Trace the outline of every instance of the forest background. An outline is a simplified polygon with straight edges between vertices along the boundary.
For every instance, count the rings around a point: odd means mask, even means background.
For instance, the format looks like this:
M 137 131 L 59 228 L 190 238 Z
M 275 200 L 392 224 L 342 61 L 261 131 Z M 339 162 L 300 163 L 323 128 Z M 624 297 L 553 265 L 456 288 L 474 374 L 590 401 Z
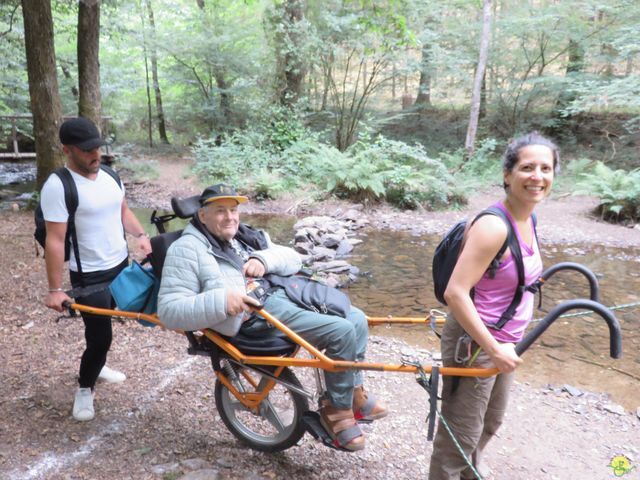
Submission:
M 410 0 L 246 0 L 81 0 L 4 0 L 0 5 L 0 115 L 33 113 L 33 121 L 24 119 L 16 123 L 23 143 L 32 143 L 38 153 L 38 186 L 63 160 L 57 144 L 57 129 L 64 116 L 83 115 L 97 120 L 106 115 L 103 132 L 113 138 L 121 164 L 152 147 L 157 156 L 190 148 L 196 161 L 195 171 L 203 182 L 227 181 L 260 198 L 275 198 L 292 192 L 321 200 L 329 194 L 364 202 L 384 200 L 403 208 L 437 208 L 466 202 L 466 193 L 500 178 L 499 154 L 509 138 L 536 128 L 556 140 L 563 149 L 565 177 L 559 188 L 600 197 L 600 213 L 609 220 L 637 222 L 640 215 L 640 75 L 640 3 L 633 1 L 563 1 L 445 0 L 434 2 Z M 2 118 L 0 138 L 8 138 L 12 124 Z M 140 175 L 152 175 L 154 170 L 136 165 Z

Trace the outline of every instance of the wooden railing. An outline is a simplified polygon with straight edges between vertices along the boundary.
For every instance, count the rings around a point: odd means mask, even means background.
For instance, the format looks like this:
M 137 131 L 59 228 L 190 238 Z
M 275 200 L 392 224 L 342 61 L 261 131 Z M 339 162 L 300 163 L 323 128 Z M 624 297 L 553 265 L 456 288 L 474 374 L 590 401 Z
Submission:
M 0 124 L 10 120 L 11 124 L 11 140 L 13 148 L 13 152 L 0 152 L 0 159 L 13 159 L 17 160 L 28 159 L 33 159 L 37 156 L 35 152 L 20 152 L 19 149 L 17 124 L 19 120 L 27 120 L 32 121 L 32 115 L 28 114 L 17 114 L 15 115 L 8 115 L 0 116 Z M 108 116 L 102 116 L 102 123 L 104 127 L 102 131 L 104 136 L 108 131 L 108 123 L 112 117 Z M 76 118 L 73 116 L 64 116 L 63 119 Z

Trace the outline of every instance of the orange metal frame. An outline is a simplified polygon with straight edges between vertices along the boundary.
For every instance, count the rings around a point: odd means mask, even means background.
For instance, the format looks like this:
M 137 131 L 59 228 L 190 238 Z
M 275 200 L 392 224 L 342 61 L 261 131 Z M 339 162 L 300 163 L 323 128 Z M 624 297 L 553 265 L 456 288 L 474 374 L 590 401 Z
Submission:
M 238 362 L 247 365 L 287 367 L 298 367 L 319 368 L 326 371 L 334 372 L 352 369 L 408 373 L 418 373 L 418 366 L 402 364 L 386 364 L 370 362 L 356 362 L 331 359 L 298 335 L 279 320 L 263 309 L 256 310 L 256 312 L 300 347 L 306 350 L 313 358 L 307 358 L 268 356 L 254 356 L 246 355 L 213 330 L 205 329 L 201 331 L 203 335 L 222 349 L 232 358 Z M 99 315 L 120 317 L 146 321 L 165 327 L 157 316 L 142 313 L 96 308 L 74 303 L 70 307 L 76 310 Z M 442 313 L 434 310 L 425 319 L 410 317 L 367 317 L 369 326 L 399 324 L 418 324 L 429 325 L 432 321 L 432 316 L 436 315 L 435 324 L 443 324 Z M 488 377 L 498 374 L 498 369 L 440 367 L 438 372 L 442 375 L 474 377 Z M 222 382 L 237 396 L 234 388 L 226 379 Z M 432 367 L 427 364 L 421 367 L 424 372 L 431 373 Z M 261 402 L 256 398 L 255 406 Z M 185 334 L 180 330 L 174 330 L 178 333 Z M 265 393 L 261 398 L 267 397 Z

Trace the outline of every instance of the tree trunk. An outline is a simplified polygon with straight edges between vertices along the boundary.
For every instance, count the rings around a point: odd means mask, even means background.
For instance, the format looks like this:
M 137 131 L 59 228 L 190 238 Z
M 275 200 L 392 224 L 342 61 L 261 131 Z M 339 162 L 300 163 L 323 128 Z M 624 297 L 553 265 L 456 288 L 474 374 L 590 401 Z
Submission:
M 148 132 L 149 147 L 153 147 L 152 122 L 153 124 L 152 109 L 149 75 L 149 66 L 147 46 L 148 42 L 147 38 L 145 20 L 145 16 L 143 10 L 142 0 L 140 6 L 140 13 L 142 25 L 143 45 L 142 44 L 143 51 L 145 70 L 145 77 L 147 101 Z
M 431 80 L 432 58 L 432 52 L 430 46 L 425 45 L 423 44 L 421 55 L 420 74 L 418 90 L 414 106 L 421 109 L 425 109 L 431 106 L 431 101 L 430 97 L 431 91 Z
M 480 109 L 482 81 L 485 73 L 488 55 L 491 28 L 492 10 L 491 5 L 493 0 L 484 0 L 483 5 L 483 18 L 479 57 L 474 79 L 471 103 L 471 108 L 467 133 L 465 143 L 465 149 L 468 157 L 472 156 L 474 151 Z
M 168 145 L 170 143 L 167 136 L 165 119 L 164 115 L 162 99 L 158 76 L 157 55 L 157 51 L 155 42 L 156 34 L 155 23 L 151 0 L 147 0 L 147 9 L 151 35 L 150 54 L 152 75 L 154 92 L 155 92 L 156 107 L 158 122 L 158 131 L 161 142 Z
M 224 72 L 220 69 L 216 69 L 214 72 L 214 77 L 216 81 L 216 86 L 219 91 L 219 95 L 220 99 L 219 104 L 220 110 L 224 118 L 223 117 L 222 123 L 231 128 L 231 118 L 232 114 L 231 109 L 231 97 L 228 91 L 229 86 L 226 82 Z
M 279 96 L 281 105 L 291 108 L 303 95 L 303 82 L 306 72 L 306 64 L 300 47 L 302 35 L 299 30 L 304 16 L 303 9 L 305 0 L 285 0 L 282 7 L 282 16 L 276 20 L 280 22 L 283 28 L 281 33 L 277 35 L 277 50 L 279 70 L 282 85 L 279 89 Z
M 487 76 L 485 70 L 485 74 L 483 76 L 481 85 L 480 104 L 479 115 L 479 119 L 483 119 L 486 118 L 487 94 L 487 84 L 486 80 Z
M 564 110 L 574 101 L 576 97 L 574 92 L 563 89 L 556 102 L 552 116 L 555 122 L 551 130 L 554 135 L 561 136 L 565 133 L 571 119 L 571 115 L 564 114 Z M 568 58 L 565 73 L 565 77 L 567 80 L 567 85 L 572 82 L 571 78 L 573 75 L 581 73 L 584 69 L 585 63 L 585 51 L 583 46 L 577 41 L 570 38 L 568 48 Z
M 37 157 L 37 190 L 40 190 L 44 182 L 51 172 L 64 164 L 64 156 L 60 148 L 58 132 L 62 117 L 62 110 L 57 81 L 52 17 L 50 0 L 22 0 L 22 10 L 23 14 L 27 68 L 33 125 Z
M 100 11 L 100 0 L 80 0 L 78 14 L 77 47 L 79 95 L 78 106 L 78 115 L 88 118 L 94 122 L 101 129 L 101 113 L 100 72 L 99 55 Z

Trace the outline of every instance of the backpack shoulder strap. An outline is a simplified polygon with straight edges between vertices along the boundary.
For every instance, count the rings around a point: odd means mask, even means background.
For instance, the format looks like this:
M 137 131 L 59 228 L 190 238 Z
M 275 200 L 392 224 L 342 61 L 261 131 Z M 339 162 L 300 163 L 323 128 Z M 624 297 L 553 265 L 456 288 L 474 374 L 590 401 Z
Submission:
M 54 172 L 60 179 L 63 186 L 65 198 L 65 203 L 68 211 L 67 230 L 65 237 L 65 242 L 71 242 L 78 269 L 78 273 L 82 274 L 82 270 L 79 252 L 79 248 L 75 226 L 75 215 L 78 207 L 79 199 L 77 188 L 74 180 L 70 172 L 67 168 L 62 167 L 62 168 L 55 170 Z
M 490 214 L 498 216 L 505 222 L 508 231 L 507 238 L 494 262 L 499 261 L 508 246 L 514 259 L 516 266 L 518 278 L 518 283 L 512 301 L 498 321 L 492 328 L 497 330 L 501 330 L 507 322 L 513 318 L 514 314 L 522 299 L 525 288 L 525 275 L 522 254 L 519 242 L 513 226 L 509 218 L 502 209 L 492 206 L 483 211 L 479 216 L 485 214 Z M 534 229 L 535 227 L 535 219 L 534 221 Z
M 110 167 L 104 164 L 100 164 L 100 168 L 111 176 L 117 184 L 120 189 L 122 189 L 122 184 L 121 179 L 116 171 Z
M 470 224 L 474 223 L 481 217 L 487 215 L 494 215 L 500 217 L 507 226 L 507 236 L 503 244 L 497 253 L 489 268 L 489 272 L 490 278 L 493 278 L 498 267 L 501 259 L 509 245 L 510 240 L 513 235 L 512 227 L 511 223 L 505 213 L 501 209 L 492 206 L 487 208 L 479 213 Z
M 53 173 L 58 176 L 63 186 L 65 198 L 65 203 L 69 217 L 74 216 L 78 206 L 78 193 L 76 185 L 71 174 L 67 168 L 63 167 L 54 171 Z

